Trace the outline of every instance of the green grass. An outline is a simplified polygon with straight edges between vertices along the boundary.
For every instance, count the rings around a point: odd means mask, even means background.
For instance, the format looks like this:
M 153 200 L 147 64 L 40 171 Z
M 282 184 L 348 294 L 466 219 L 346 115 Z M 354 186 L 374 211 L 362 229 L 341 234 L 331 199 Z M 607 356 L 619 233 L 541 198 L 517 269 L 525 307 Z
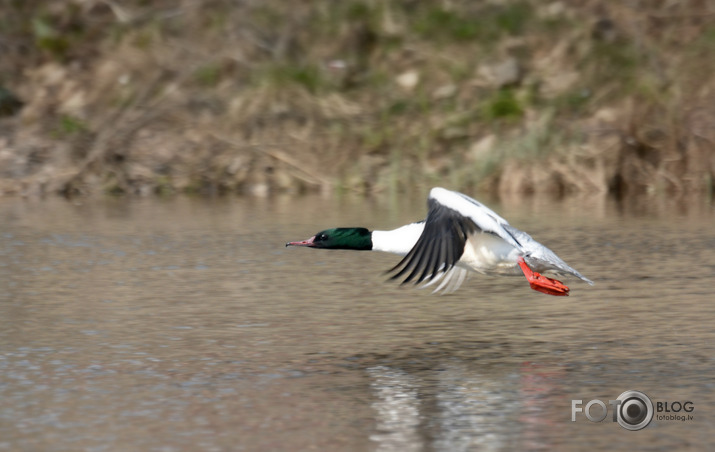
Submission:
M 263 70 L 258 72 L 258 77 L 253 81 L 259 84 L 267 84 L 278 89 L 293 86 L 299 86 L 314 94 L 327 91 L 331 88 L 330 84 L 325 78 L 319 67 L 313 64 L 308 63 L 298 64 L 284 64 L 279 63 L 270 65 Z
M 85 122 L 80 119 L 70 115 L 61 115 L 58 119 L 57 125 L 53 128 L 53 134 L 57 137 L 64 137 L 73 136 L 88 131 L 88 127 Z
M 48 19 L 41 17 L 35 17 L 32 21 L 32 26 L 36 44 L 38 48 L 48 52 L 56 57 L 64 58 L 70 46 L 69 38 L 62 34 L 53 26 Z
M 221 75 L 221 66 L 217 63 L 213 63 L 202 66 L 198 68 L 194 71 L 194 77 L 197 82 L 201 85 L 208 87 L 215 86 L 219 80 Z
M 523 115 L 524 111 L 523 107 L 517 98 L 513 89 L 504 88 L 499 90 L 488 100 L 484 104 L 482 108 L 482 115 L 483 119 L 490 121 L 502 119 L 518 119 Z
M 532 13 L 532 7 L 526 2 L 513 2 L 499 5 L 489 4 L 476 8 L 473 6 L 468 9 L 454 10 L 445 8 L 441 6 L 431 6 L 416 12 L 412 25 L 412 30 L 421 37 L 427 39 L 439 39 L 446 42 L 455 41 L 478 41 L 483 42 L 496 40 L 504 35 L 518 35 L 523 32 Z

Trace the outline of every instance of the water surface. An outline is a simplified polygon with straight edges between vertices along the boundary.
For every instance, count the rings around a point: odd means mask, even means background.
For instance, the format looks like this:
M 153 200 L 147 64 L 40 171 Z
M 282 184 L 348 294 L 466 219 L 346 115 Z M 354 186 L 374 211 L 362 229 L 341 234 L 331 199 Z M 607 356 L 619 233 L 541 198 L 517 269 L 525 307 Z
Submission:
M 459 291 L 446 297 L 386 282 L 383 273 L 398 257 L 375 253 L 284 248 L 285 241 L 304 239 L 321 229 L 334 226 L 395 227 L 423 216 L 424 202 L 311 197 L 259 199 L 86 200 L 0 200 L 0 450 L 209 450 L 343 450 L 424 451 L 597 449 L 702 450 L 715 439 L 712 412 L 715 408 L 715 305 L 712 298 L 715 269 L 715 233 L 713 207 L 704 202 L 618 205 L 604 201 L 530 202 L 491 205 L 514 225 L 526 230 L 597 284 L 591 287 L 570 279 L 571 297 L 551 297 L 530 290 L 524 278 L 471 277 Z M 571 422 L 571 399 L 610 401 L 628 389 L 642 390 L 655 401 L 693 401 L 692 421 L 655 420 L 644 430 L 631 433 L 610 420 L 594 424 L 580 414 Z

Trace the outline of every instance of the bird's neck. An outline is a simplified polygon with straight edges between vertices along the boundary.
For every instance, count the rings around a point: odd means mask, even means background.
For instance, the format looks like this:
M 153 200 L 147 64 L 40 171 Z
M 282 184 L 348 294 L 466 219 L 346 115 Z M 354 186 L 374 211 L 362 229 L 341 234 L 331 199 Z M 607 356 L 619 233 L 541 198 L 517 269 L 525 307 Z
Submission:
M 412 223 L 390 231 L 380 231 L 378 230 L 372 231 L 372 250 L 392 253 L 400 255 L 405 255 L 413 248 L 424 228 L 424 221 L 417 223 Z

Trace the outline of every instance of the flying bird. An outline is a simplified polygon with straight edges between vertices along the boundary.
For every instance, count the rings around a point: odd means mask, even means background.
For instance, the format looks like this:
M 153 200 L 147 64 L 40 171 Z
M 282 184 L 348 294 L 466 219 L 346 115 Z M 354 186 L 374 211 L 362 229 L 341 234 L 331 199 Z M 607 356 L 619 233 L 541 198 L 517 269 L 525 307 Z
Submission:
M 567 264 L 552 251 L 535 240 L 528 234 L 512 226 L 504 219 L 483 204 L 461 193 L 437 187 L 431 190 L 428 199 L 428 212 L 425 220 L 405 225 L 390 231 L 370 230 L 363 227 L 345 227 L 326 229 L 303 241 L 288 242 L 285 246 L 300 246 L 323 249 L 340 249 L 381 251 L 400 255 L 404 258 L 388 272 L 392 274 L 391 279 L 402 279 L 403 284 L 410 282 L 422 283 L 424 287 L 436 285 L 435 292 L 450 292 L 456 290 L 466 278 L 470 271 L 488 275 L 524 275 L 532 289 L 549 295 L 564 296 L 569 294 L 570 289 L 560 281 L 541 275 L 546 271 L 560 276 L 571 275 L 593 285 L 592 281 Z

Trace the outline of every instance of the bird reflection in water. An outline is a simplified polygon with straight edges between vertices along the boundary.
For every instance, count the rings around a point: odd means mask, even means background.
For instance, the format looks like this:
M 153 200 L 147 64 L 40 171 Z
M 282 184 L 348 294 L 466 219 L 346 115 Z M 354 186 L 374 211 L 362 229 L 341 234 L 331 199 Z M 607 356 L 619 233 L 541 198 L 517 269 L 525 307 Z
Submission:
M 393 366 L 379 365 L 366 368 L 374 400 L 371 404 L 376 418 L 375 433 L 369 438 L 376 443 L 379 451 L 443 450 L 448 451 L 527 449 L 531 450 L 548 449 L 552 446 L 544 439 L 555 437 L 552 411 L 562 404 L 563 392 L 558 390 L 558 383 L 563 377 L 564 370 L 560 366 L 525 363 L 518 367 L 492 367 L 486 372 L 477 372 L 468 363 L 456 360 L 427 370 L 412 371 Z

